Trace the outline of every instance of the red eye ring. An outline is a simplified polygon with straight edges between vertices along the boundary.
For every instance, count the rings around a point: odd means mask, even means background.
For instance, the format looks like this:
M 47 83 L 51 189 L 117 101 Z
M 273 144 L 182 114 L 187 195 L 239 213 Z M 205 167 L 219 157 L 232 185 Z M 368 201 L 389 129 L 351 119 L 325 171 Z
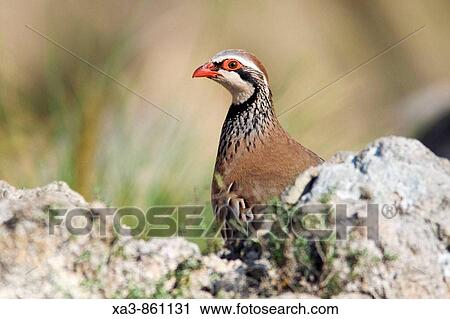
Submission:
M 224 69 L 229 71 L 233 71 L 237 70 L 241 68 L 241 64 L 238 60 L 234 59 L 228 59 L 223 62 L 223 67 Z

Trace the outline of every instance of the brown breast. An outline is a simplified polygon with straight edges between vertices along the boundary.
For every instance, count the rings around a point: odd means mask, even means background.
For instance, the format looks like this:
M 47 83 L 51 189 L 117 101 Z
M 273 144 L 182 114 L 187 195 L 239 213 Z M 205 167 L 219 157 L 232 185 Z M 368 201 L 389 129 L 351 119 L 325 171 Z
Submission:
M 231 192 L 244 199 L 248 208 L 255 204 L 265 204 L 274 198 L 278 197 L 285 188 L 294 182 L 296 177 L 303 171 L 312 166 L 320 164 L 323 160 L 318 156 L 288 136 L 286 132 L 278 124 L 260 138 L 256 138 L 253 144 L 249 147 L 243 143 L 239 143 L 238 147 L 234 149 L 232 144 L 230 147 L 234 152 L 225 158 L 218 157 L 216 162 L 214 178 L 212 184 L 212 198 L 214 207 L 216 200 L 216 195 L 232 184 Z

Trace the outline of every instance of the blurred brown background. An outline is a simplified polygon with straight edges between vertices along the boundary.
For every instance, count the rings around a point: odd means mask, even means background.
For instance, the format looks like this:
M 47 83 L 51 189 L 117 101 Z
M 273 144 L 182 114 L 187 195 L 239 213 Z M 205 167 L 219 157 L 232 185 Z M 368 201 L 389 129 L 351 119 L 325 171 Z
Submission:
M 278 114 L 339 78 L 421 27 L 426 27 L 391 50 L 360 67 L 280 117 L 282 124 L 296 139 L 326 158 L 339 150 L 356 150 L 377 137 L 393 134 L 416 137 L 435 142 L 445 151 L 447 146 L 450 103 L 450 4 L 449 0 L 433 1 L 124 1 L 23 1 L 1 0 L 0 9 L 0 178 L 16 186 L 31 187 L 61 179 L 90 199 L 99 199 L 115 205 L 183 204 L 204 203 L 209 200 L 209 188 L 219 134 L 230 100 L 227 92 L 212 81 L 191 79 L 192 71 L 218 51 L 227 48 L 241 48 L 255 53 L 267 67 Z M 174 120 L 111 79 L 88 66 L 87 61 L 179 119 Z M 30 28 L 49 38 L 45 39 Z

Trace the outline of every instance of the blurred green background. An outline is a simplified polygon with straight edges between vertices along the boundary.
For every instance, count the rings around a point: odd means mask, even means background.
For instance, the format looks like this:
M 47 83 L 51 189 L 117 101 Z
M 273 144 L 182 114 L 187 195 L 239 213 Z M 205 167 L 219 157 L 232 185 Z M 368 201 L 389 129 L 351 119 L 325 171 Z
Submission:
M 320 92 L 279 119 L 292 136 L 325 158 L 340 150 L 357 150 L 375 138 L 392 134 L 419 137 L 450 109 L 450 5 L 449 1 L 157 1 L 23 1 L 1 0 L 0 9 L 0 178 L 17 187 L 33 187 L 62 179 L 89 200 L 101 200 L 111 205 L 132 205 L 142 207 L 167 204 L 203 204 L 209 202 L 210 184 L 220 130 L 230 102 L 228 93 L 212 81 L 191 79 L 192 71 L 218 51 L 228 48 L 241 48 L 256 54 L 268 68 L 277 114 L 306 98 L 424 25 L 424 28 L 388 52 L 371 61 Z M 86 61 L 178 118 L 174 120 L 114 81 L 90 67 Z M 50 39 L 45 39 L 29 28 L 39 31 Z M 449 138 L 441 133 L 437 140 Z M 70 54 L 55 43 L 69 50 Z

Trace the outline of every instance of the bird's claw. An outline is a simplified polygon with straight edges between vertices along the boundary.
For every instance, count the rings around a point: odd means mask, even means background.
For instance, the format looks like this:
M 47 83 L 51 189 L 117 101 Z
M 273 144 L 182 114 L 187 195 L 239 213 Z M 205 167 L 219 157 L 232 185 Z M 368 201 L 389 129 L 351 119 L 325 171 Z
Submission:
M 227 209 L 231 209 L 231 211 L 236 220 L 241 221 L 245 223 L 250 222 L 254 219 L 251 209 L 246 206 L 245 200 L 232 191 L 232 189 L 234 182 L 230 184 L 225 192 L 221 192 L 218 197 L 220 197 L 219 203 L 221 202 L 225 204 L 223 205 L 218 204 L 215 209 L 216 213 L 219 209 L 220 211 L 225 205 Z

